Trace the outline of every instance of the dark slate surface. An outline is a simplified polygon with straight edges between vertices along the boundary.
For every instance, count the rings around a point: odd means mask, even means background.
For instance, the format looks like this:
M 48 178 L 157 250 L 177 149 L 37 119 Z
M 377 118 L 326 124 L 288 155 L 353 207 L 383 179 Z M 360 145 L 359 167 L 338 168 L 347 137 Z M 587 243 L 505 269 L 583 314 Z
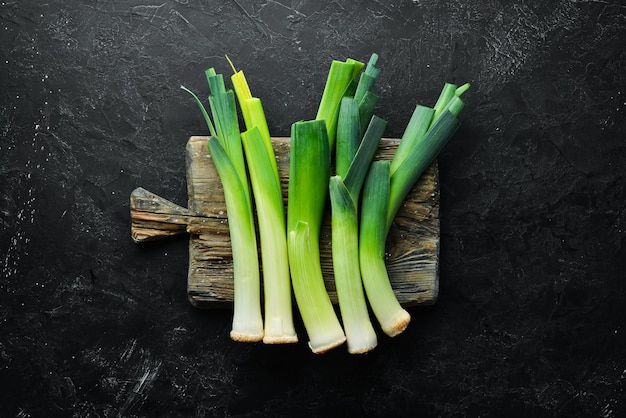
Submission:
M 74 416 L 78 417 L 275 416 L 554 416 L 617 417 L 626 416 L 625 239 L 626 8 L 616 1 L 351 1 L 280 0 L 267 2 L 170 0 L 25 2 L 6 0 L 0 4 L 0 413 L 3 417 Z M 130 241 L 128 196 L 139 185 L 185 206 L 184 145 L 189 135 L 206 133 L 199 113 L 179 85 L 206 92 L 203 70 L 210 66 L 227 73 L 226 53 L 245 70 L 254 93 L 264 100 L 273 135 L 288 135 L 291 122 L 313 117 L 331 58 L 366 60 L 372 52 L 380 53 L 379 114 L 389 120 L 387 136 L 400 136 L 415 103 L 433 104 L 444 81 L 473 84 L 462 119 L 463 127 L 440 156 L 442 205 L 441 287 L 439 301 L 433 307 L 411 309 L 414 321 L 398 339 L 380 338 L 379 348 L 364 357 L 349 356 L 343 347 L 320 357 L 309 353 L 300 323 L 301 344 L 284 347 L 239 344 L 229 341 L 230 312 L 194 310 L 186 299 L 187 240 L 183 238 L 141 246 Z

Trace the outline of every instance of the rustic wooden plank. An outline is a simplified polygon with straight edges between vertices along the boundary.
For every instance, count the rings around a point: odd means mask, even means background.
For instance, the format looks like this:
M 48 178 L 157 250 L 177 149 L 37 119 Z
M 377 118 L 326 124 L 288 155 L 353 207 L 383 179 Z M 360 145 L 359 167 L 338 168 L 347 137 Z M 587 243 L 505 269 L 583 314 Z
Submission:
M 189 196 L 189 210 L 194 216 L 190 217 L 187 231 L 190 235 L 189 256 L 188 291 L 189 300 L 195 306 L 201 308 L 230 307 L 233 295 L 233 280 L 232 259 L 226 207 L 224 202 L 223 189 L 209 155 L 207 145 L 208 137 L 193 136 L 188 142 L 186 150 L 187 177 Z M 433 304 L 438 295 L 439 215 L 439 196 L 438 168 L 435 161 L 426 171 L 413 189 L 400 209 L 390 231 L 387 244 L 387 263 L 390 280 L 400 302 L 405 306 Z M 331 300 L 336 303 L 336 295 L 332 270 L 330 216 L 327 212 L 321 231 L 320 244 L 321 263 L 325 281 Z M 273 138 L 285 204 L 286 206 L 289 164 L 289 138 Z M 384 138 L 374 159 L 390 159 L 398 146 L 398 140 Z

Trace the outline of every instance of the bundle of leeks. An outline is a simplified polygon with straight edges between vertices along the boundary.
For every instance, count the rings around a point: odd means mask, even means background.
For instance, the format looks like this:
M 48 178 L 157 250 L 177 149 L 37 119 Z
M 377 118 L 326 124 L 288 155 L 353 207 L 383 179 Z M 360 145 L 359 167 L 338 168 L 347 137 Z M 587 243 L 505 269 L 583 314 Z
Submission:
M 200 108 L 210 131 L 209 150 L 223 184 L 233 249 L 234 279 L 234 306 L 232 338 L 238 341 L 263 341 L 267 343 L 288 343 L 297 341 L 292 315 L 291 294 L 292 289 L 313 353 L 323 353 L 346 342 L 350 353 L 365 353 L 377 346 L 377 336 L 370 319 L 367 301 L 384 334 L 394 337 L 405 330 L 410 321 L 410 315 L 400 304 L 389 281 L 384 258 L 387 234 L 400 206 L 423 172 L 434 160 L 459 127 L 458 115 L 465 105 L 460 97 L 470 86 L 446 83 L 434 107 L 417 105 L 391 161 L 372 161 L 388 122 L 373 114 L 378 98 L 372 90 L 381 72 L 377 67 L 378 55 L 373 54 L 367 64 L 352 59 L 332 62 L 315 119 L 295 122 L 292 126 L 286 222 L 274 150 L 260 99 L 253 97 L 242 71 L 233 70 L 232 81 L 247 130 L 240 134 L 233 91 L 225 89 L 222 76 L 210 69 L 206 72 L 211 92 L 209 99 L 211 116 L 199 98 L 190 91 Z M 322 221 L 329 195 L 332 233 L 332 262 L 341 321 L 335 311 L 325 286 L 320 260 L 319 238 Z M 260 277 L 252 209 L 254 205 L 262 222 L 259 226 L 263 272 L 264 325 L 261 317 Z M 334 156 L 335 172 L 331 176 L 331 161 Z M 248 183 L 248 173 L 252 186 L 253 202 Z

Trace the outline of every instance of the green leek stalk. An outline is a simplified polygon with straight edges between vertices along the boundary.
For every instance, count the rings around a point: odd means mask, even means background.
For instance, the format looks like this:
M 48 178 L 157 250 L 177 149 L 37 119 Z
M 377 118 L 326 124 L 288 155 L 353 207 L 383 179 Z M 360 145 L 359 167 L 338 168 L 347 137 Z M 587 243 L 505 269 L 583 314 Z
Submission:
M 404 199 L 423 172 L 433 161 L 459 126 L 458 115 L 463 108 L 463 102 L 460 97 L 470 86 L 466 84 L 460 87 L 446 83 L 434 108 L 417 105 L 391 162 L 374 162 L 371 167 L 363 190 L 360 232 L 360 263 L 365 290 L 372 309 L 384 332 L 393 337 L 402 332 L 410 323 L 410 315 L 399 303 L 390 284 L 384 260 L 385 244 L 389 229 Z
M 234 65 L 230 59 L 226 57 L 233 70 L 233 74 L 231 80 L 241 109 L 244 122 L 248 131 L 254 127 L 259 129 L 266 151 L 270 158 L 277 181 L 279 181 L 277 165 L 274 151 L 269 130 L 261 100 L 252 96 L 248 83 L 242 70 L 237 71 Z
M 459 87 L 453 84 L 446 83 L 433 110 L 417 106 L 400 143 L 398 150 L 391 163 L 390 196 L 387 217 L 387 230 L 389 229 L 402 203 L 414 185 L 426 169 L 434 160 L 460 126 L 458 116 L 464 107 L 464 103 L 459 96 L 470 88 L 469 83 Z M 432 120 L 428 121 L 428 115 L 433 111 Z
M 214 136 L 208 141 L 210 154 L 223 185 L 228 217 L 233 259 L 234 287 L 234 298 L 233 321 L 230 337 L 235 341 L 248 342 L 262 341 L 264 335 L 260 299 L 260 283 L 257 246 L 252 209 L 249 203 L 247 190 L 243 187 L 236 169 L 219 141 Z
M 354 97 L 343 97 L 340 105 L 337 128 L 336 153 L 336 175 L 331 177 L 329 186 L 331 205 L 332 252 L 334 278 L 342 321 L 346 332 L 348 351 L 353 354 L 366 353 L 377 346 L 377 337 L 371 322 L 364 294 L 359 261 L 359 234 L 358 213 L 360 192 L 363 182 L 386 126 L 386 121 L 372 114 L 378 97 L 370 92 L 380 72 L 375 66 L 378 56 L 373 54 L 356 87 Z
M 357 151 L 361 140 L 358 101 L 353 97 L 344 97 L 341 103 L 339 112 L 336 139 L 335 166 L 335 174 L 344 178 Z
M 378 59 L 378 54 L 373 53 L 370 58 L 367 65 L 366 64 L 365 70 L 361 75 L 359 81 L 356 91 L 354 95 L 355 99 L 360 102 L 364 99 L 367 92 L 370 92 L 373 86 L 380 75 L 381 71 L 376 66 Z
M 293 289 L 298 307 L 309 338 L 309 346 L 314 353 L 323 353 L 344 343 L 346 338 L 326 290 L 320 262 L 319 242 L 321 225 L 328 193 L 330 170 L 330 151 L 325 120 L 320 120 L 295 122 L 292 126 L 291 135 L 291 148 L 288 189 L 288 210 L 287 215 L 288 253 Z
M 364 294 L 359 263 L 359 230 L 357 209 L 361 187 L 387 123 L 386 121 L 374 115 L 345 175 L 345 181 L 338 175 L 331 177 L 329 186 L 331 205 L 332 250 L 333 270 L 340 311 L 347 338 L 348 351 L 353 354 L 366 353 L 377 346 L 377 338 L 371 322 Z M 351 120 L 341 119 L 350 126 L 354 126 Z M 352 116 L 358 120 L 358 114 L 352 112 Z M 345 98 L 342 106 L 348 102 Z
M 389 206 L 387 216 L 387 227 L 389 228 L 399 209 L 405 198 L 424 171 L 434 160 L 460 125 L 458 119 L 449 110 L 445 110 L 424 136 L 419 145 L 411 149 L 404 161 L 398 165 L 397 169 L 391 177 Z
M 203 114 L 211 135 L 208 144 L 208 149 L 223 186 L 232 248 L 234 285 L 233 321 L 230 336 L 234 341 L 261 341 L 264 335 L 261 308 L 259 265 L 251 197 L 246 172 L 233 92 L 224 88 L 223 77 L 211 69 L 205 72 L 211 92 L 209 103 L 214 123 L 201 100 L 187 88 L 180 86 L 186 91 L 191 94 Z
M 378 60 L 378 55 L 373 52 L 366 66 L 364 71 L 361 75 L 356 89 L 354 97 L 358 102 L 361 133 L 363 135 L 373 114 L 375 106 L 379 98 L 380 97 L 371 91 L 375 83 L 380 76 L 381 70 L 375 67 Z
M 390 283 L 384 257 L 387 232 L 385 222 L 389 200 L 390 180 L 390 161 L 376 161 L 372 163 L 363 187 L 359 242 L 359 260 L 363 284 L 372 310 L 383 331 L 389 336 L 393 337 L 405 330 L 411 319 L 410 315 L 399 303 Z
M 398 167 L 406 158 L 409 153 L 413 148 L 417 147 L 428 130 L 443 113 L 446 109 L 456 116 L 460 113 L 463 107 L 463 101 L 459 99 L 461 95 L 470 88 L 470 84 L 467 83 L 459 87 L 450 83 L 446 83 L 443 88 L 437 101 L 433 108 L 417 104 L 411 118 L 405 130 L 391 163 L 390 174 L 393 176 Z
M 293 321 L 290 272 L 288 258 L 285 213 L 280 182 L 275 155 L 262 105 L 260 99 L 253 97 L 242 70 L 237 71 L 228 57 L 234 73 L 231 78 L 247 129 L 241 136 L 248 165 L 257 215 L 259 230 L 263 279 L 264 310 L 265 328 L 263 342 L 267 344 L 294 343 L 298 341 Z
M 255 127 L 241 134 L 249 170 L 259 223 L 259 231 L 261 246 L 261 256 L 263 272 L 264 308 L 265 328 L 263 342 L 267 344 L 294 343 L 298 341 L 293 321 L 291 298 L 291 286 L 287 246 L 285 221 L 281 187 L 274 175 L 271 159 L 266 150 L 259 129 Z
M 377 336 L 371 323 L 364 294 L 359 263 L 358 220 L 356 205 L 348 190 L 339 176 L 332 176 L 330 180 L 332 243 L 332 257 L 334 277 L 341 316 L 347 339 L 347 346 L 349 353 L 355 354 L 365 353 L 377 347 Z
M 327 135 L 331 153 L 333 152 L 335 145 L 337 127 L 339 110 L 342 98 L 348 96 L 353 96 L 356 85 L 356 80 L 364 64 L 353 59 L 349 59 L 344 62 L 336 60 L 332 61 L 316 116 L 315 120 L 324 120 L 326 124 Z
M 450 83 L 445 83 L 434 107 L 435 112 L 433 120 L 440 116 L 445 109 L 450 100 L 454 97 L 457 89 L 457 85 Z
M 345 176 L 344 182 L 356 204 L 358 201 L 363 182 L 387 125 L 387 121 L 375 115 L 371 119 L 367 129 L 359 146 L 351 164 Z
M 374 109 L 378 101 L 379 96 L 375 94 L 370 91 L 366 91 L 364 95 L 363 99 L 359 101 L 359 113 L 360 129 L 361 135 L 363 135 L 374 112 Z
M 247 191 L 250 201 L 249 191 L 249 187 L 242 145 L 234 95 L 233 90 L 226 90 L 222 74 L 217 74 L 213 68 L 209 68 L 205 73 L 209 86 L 211 94 L 208 99 L 217 134 L 217 137 L 233 164 L 241 180 L 243 186 Z
M 344 178 L 354 158 L 373 117 L 373 112 L 378 96 L 370 92 L 381 72 L 376 66 L 378 55 L 373 52 L 364 71 L 361 75 L 352 97 L 348 94 L 343 96 L 340 103 L 336 132 L 335 174 Z M 367 171 L 368 165 L 361 167 Z M 375 148 L 370 151 L 375 153 Z
M 417 105 L 401 138 L 392 160 L 390 170 L 390 174 L 393 175 L 399 165 L 406 157 L 412 148 L 416 147 L 428 129 L 432 120 L 435 110 L 432 108 L 421 105 Z

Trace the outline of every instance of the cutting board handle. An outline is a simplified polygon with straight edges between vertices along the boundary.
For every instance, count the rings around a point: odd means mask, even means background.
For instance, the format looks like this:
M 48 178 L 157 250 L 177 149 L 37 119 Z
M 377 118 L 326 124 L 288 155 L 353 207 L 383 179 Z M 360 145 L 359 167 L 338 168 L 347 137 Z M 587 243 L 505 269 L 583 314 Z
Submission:
M 132 240 L 138 243 L 155 240 L 187 232 L 186 231 L 192 214 L 188 209 L 182 207 L 140 187 L 132 192 L 130 198 L 131 232 Z

